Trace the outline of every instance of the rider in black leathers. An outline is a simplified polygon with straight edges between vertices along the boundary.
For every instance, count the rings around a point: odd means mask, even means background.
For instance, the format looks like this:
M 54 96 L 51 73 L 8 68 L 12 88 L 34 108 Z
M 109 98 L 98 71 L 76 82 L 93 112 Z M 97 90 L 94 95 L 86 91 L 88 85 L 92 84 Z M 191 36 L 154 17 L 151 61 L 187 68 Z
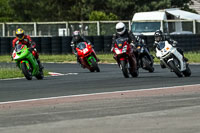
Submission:
M 137 62 L 138 62 L 138 54 L 136 48 L 136 39 L 132 32 L 127 30 L 125 24 L 121 22 L 120 22 L 116 24 L 116 34 L 113 34 L 112 41 L 111 51 L 113 51 L 114 46 L 116 41 L 116 39 L 121 37 L 122 38 L 128 38 L 128 42 L 131 46 L 132 50 L 136 58 Z M 114 58 L 116 59 L 115 55 Z M 136 64 L 138 65 L 138 63 Z
M 185 56 L 184 58 L 184 54 L 182 49 L 178 47 L 175 46 L 177 45 L 177 41 L 174 40 L 170 38 L 164 38 L 163 33 L 161 30 L 157 30 L 156 32 L 155 30 L 154 38 L 155 40 L 153 45 L 154 49 L 155 49 L 157 45 L 158 45 L 160 41 L 168 41 L 169 43 L 170 44 L 174 47 L 178 48 L 177 49 L 177 51 L 181 53 L 185 61 L 187 62 L 188 60 Z M 162 64 L 160 64 L 162 68 L 164 68 L 166 67 Z
M 81 64 L 76 50 L 77 44 L 81 42 L 85 42 L 93 47 L 91 48 L 95 48 L 94 47 L 89 40 L 88 40 L 83 36 L 81 36 L 79 31 L 74 31 L 73 33 L 73 37 L 71 42 L 72 52 L 73 53 L 75 54 L 77 58 L 77 62 L 79 62 Z M 99 61 L 99 60 L 96 56 L 96 54 L 93 55 L 96 57 L 97 61 Z

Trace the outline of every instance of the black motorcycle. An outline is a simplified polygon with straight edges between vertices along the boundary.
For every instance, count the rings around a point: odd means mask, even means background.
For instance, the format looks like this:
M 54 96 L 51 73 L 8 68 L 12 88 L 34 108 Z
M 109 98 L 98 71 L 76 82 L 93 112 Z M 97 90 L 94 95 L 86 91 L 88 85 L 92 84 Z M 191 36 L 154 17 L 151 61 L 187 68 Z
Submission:
M 154 66 L 153 68 L 154 59 L 153 61 L 154 57 L 150 54 L 149 50 L 146 45 L 143 39 L 142 39 L 138 37 L 137 38 L 137 45 L 136 49 L 137 47 L 138 59 L 139 67 L 143 68 L 144 69 L 149 71 L 150 72 L 154 72 Z

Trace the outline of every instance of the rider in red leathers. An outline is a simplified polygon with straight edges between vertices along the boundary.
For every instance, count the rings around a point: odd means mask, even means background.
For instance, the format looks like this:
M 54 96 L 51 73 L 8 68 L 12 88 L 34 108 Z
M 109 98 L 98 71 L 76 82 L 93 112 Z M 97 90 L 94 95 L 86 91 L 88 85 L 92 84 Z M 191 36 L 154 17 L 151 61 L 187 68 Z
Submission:
M 43 70 L 43 66 L 42 66 L 40 61 L 39 59 L 39 55 L 37 51 L 36 50 L 36 43 L 32 41 L 31 37 L 29 35 L 25 35 L 24 32 L 25 31 L 21 28 L 18 28 L 16 31 L 16 37 L 12 42 L 12 46 L 14 50 L 15 46 L 15 45 L 22 44 L 27 45 L 27 48 L 28 46 L 31 50 L 33 55 L 36 59 L 41 70 L 42 68 Z

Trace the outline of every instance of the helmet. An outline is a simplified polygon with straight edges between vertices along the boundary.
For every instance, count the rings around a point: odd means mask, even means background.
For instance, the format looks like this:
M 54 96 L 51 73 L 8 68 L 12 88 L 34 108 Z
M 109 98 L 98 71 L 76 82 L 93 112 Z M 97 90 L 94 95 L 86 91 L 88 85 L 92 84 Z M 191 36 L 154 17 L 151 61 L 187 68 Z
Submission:
M 73 36 L 75 40 L 76 41 L 77 41 L 81 38 L 80 33 L 79 31 L 75 31 L 73 32 Z
M 24 37 L 24 30 L 22 28 L 18 28 L 16 31 L 16 37 L 20 40 L 22 40 Z
M 116 32 L 121 35 L 125 32 L 126 28 L 125 24 L 122 22 L 120 22 L 116 24 Z
M 157 30 L 157 32 L 156 30 L 154 35 L 155 41 L 161 41 L 163 36 L 163 34 L 161 30 Z

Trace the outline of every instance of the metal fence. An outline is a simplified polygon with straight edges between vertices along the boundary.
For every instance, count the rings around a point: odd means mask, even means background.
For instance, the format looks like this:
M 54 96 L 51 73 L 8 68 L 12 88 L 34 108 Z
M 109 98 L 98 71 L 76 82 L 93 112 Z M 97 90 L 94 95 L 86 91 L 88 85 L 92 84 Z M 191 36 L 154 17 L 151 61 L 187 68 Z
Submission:
M 15 32 L 17 28 L 21 27 L 22 28 L 26 31 L 26 34 L 37 37 L 37 36 L 41 37 L 46 36 L 71 36 L 73 31 L 76 30 L 80 30 L 83 35 L 88 36 L 101 36 L 99 35 L 107 36 L 111 35 L 116 32 L 115 31 L 115 25 L 120 21 L 70 21 L 66 22 L 31 22 L 27 23 L 21 22 L 4 23 L 0 23 L 0 36 L 3 37 L 11 37 L 15 36 Z M 176 25 L 181 23 L 182 27 L 178 27 L 184 31 L 188 31 L 194 34 L 200 34 L 200 21 L 188 20 L 166 20 L 164 21 L 159 21 L 161 26 L 161 29 L 163 29 L 163 31 L 171 33 L 177 31 L 177 27 Z M 131 21 L 121 21 L 125 23 L 129 30 L 131 30 Z

